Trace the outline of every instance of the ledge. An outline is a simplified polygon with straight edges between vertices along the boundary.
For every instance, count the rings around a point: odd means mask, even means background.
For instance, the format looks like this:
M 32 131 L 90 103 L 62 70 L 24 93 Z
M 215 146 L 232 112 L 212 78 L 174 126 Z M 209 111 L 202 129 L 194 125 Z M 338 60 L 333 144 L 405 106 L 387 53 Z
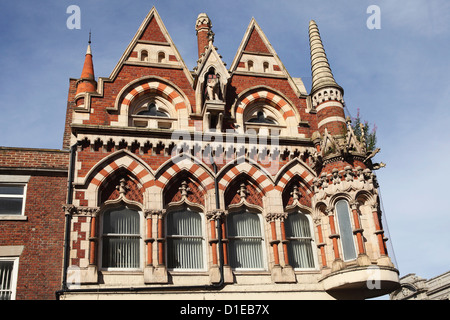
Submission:
M 376 297 L 391 293 L 398 288 L 400 284 L 399 279 L 399 274 L 398 270 L 392 267 L 372 265 L 371 266 L 357 267 L 352 267 L 330 273 L 319 281 L 323 284 L 325 291 L 336 298 L 341 299 L 364 299 Z
M 0 215 L 0 221 L 26 221 L 28 220 L 27 216 L 21 215 Z

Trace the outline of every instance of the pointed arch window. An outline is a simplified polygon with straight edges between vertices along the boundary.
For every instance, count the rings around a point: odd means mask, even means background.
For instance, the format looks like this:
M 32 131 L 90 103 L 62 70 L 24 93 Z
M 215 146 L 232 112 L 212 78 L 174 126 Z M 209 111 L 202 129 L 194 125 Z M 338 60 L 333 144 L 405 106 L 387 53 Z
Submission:
M 352 229 L 352 225 L 349 206 L 348 202 L 345 200 L 340 200 L 336 202 L 335 206 L 338 224 L 343 253 L 344 259 L 346 261 L 352 260 L 356 259 L 356 251 L 353 233 Z
M 288 249 L 289 263 L 293 268 L 300 269 L 310 269 L 315 268 L 314 248 L 314 243 L 311 225 L 310 217 L 299 211 L 290 213 L 285 221 L 285 226 L 286 238 L 289 242 L 287 247 Z
M 141 237 L 140 230 L 140 215 L 138 211 L 123 206 L 111 209 L 103 213 L 102 218 L 102 267 L 108 269 L 133 269 L 140 268 Z
M 230 213 L 227 218 L 227 222 L 229 245 L 229 250 L 231 267 L 235 269 L 252 270 L 259 270 L 264 269 L 263 244 L 263 235 L 262 231 L 261 218 L 259 214 L 250 212 L 246 210 L 244 211 Z
M 166 226 L 167 230 L 167 267 L 171 269 L 189 270 L 198 269 L 204 269 L 204 244 L 202 216 L 198 212 L 188 209 L 171 212 L 167 214 Z

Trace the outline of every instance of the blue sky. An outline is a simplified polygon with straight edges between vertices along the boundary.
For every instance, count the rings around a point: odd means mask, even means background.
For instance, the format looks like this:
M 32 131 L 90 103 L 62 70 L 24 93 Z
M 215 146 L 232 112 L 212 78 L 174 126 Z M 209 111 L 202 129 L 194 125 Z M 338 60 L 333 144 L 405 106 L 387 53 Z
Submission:
M 446 0 L 335 1 L 323 0 L 314 2 L 297 0 L 197 1 L 152 1 L 73 0 L 43 1 L 19 0 L 1 2 L 0 7 L 0 98 L 0 146 L 48 148 L 61 149 L 69 80 L 80 76 L 89 33 L 92 29 L 92 45 L 96 77 L 108 77 L 150 9 L 155 6 L 189 69 L 195 67 L 197 48 L 194 25 L 199 12 L 206 12 L 212 20 L 216 45 L 225 62 L 230 65 L 252 17 L 256 19 L 291 75 L 303 78 L 308 89 L 311 82 L 308 35 L 308 25 L 311 18 L 317 22 L 336 81 L 345 89 L 345 101 L 349 113 L 354 117 L 359 107 L 362 118 L 377 126 L 379 153 L 374 160 L 385 162 L 388 166 L 377 172 L 384 207 L 397 264 L 402 276 L 411 272 L 428 279 L 450 270 L 450 208 L 444 200 L 449 198 L 447 192 L 450 175 L 447 164 L 450 154 L 450 131 L 446 128 L 450 120 L 450 2 Z M 370 30 L 365 23 L 370 15 L 366 12 L 369 5 L 378 5 L 381 11 L 381 29 Z M 70 15 L 65 12 L 69 5 L 78 5 L 81 10 L 81 29 L 68 29 L 66 23 Z

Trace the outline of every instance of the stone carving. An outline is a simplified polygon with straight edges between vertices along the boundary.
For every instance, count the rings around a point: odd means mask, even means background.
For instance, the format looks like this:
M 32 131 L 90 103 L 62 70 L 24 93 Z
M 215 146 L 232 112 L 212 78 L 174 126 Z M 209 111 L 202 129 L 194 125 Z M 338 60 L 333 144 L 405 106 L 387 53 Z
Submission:
M 192 189 L 187 186 L 188 185 L 186 181 L 184 179 L 181 183 L 181 187 L 179 187 L 179 189 L 181 193 L 182 199 L 186 199 L 188 195 L 188 192 Z
M 126 182 L 125 178 L 121 178 L 123 179 L 120 179 L 120 183 L 116 188 L 119 192 L 120 196 L 126 196 L 124 195 L 128 192 L 129 188 L 126 184 Z
M 246 188 L 246 185 L 243 183 L 241 183 L 239 190 L 237 192 L 239 195 L 241 199 L 241 200 L 245 200 L 248 194 L 248 192 Z
M 320 177 L 313 179 L 313 185 L 314 191 L 317 200 L 321 200 L 331 196 L 339 192 L 348 192 L 352 191 L 365 190 L 375 194 L 378 187 L 376 176 L 370 169 L 363 169 L 360 167 L 353 169 L 348 165 L 345 169 L 340 171 L 336 169 L 333 170 L 331 174 L 327 174 L 323 173 Z
M 206 86 L 206 100 L 220 100 L 220 87 L 219 85 L 220 83 L 218 75 L 210 74 L 207 79 Z
M 207 219 L 210 220 L 217 220 L 222 218 L 226 213 L 224 210 L 220 209 L 217 209 L 209 211 L 206 214 Z

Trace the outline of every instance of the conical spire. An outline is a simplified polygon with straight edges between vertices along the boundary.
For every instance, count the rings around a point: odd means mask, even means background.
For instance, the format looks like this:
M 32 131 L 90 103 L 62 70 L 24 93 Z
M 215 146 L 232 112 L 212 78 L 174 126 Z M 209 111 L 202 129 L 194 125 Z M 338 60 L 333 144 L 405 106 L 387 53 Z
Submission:
M 323 45 L 321 39 L 318 27 L 314 20 L 311 20 L 309 26 L 310 49 L 311 53 L 311 63 L 312 81 L 312 85 L 311 94 L 313 94 L 318 90 L 327 87 L 332 87 L 337 88 L 343 91 L 343 89 L 336 83 L 331 70 Z
M 96 83 L 95 79 L 93 62 L 91 46 L 91 33 L 89 36 L 89 40 L 84 63 L 80 79 L 78 80 L 77 87 L 77 93 L 87 92 L 91 92 L 96 91 Z

